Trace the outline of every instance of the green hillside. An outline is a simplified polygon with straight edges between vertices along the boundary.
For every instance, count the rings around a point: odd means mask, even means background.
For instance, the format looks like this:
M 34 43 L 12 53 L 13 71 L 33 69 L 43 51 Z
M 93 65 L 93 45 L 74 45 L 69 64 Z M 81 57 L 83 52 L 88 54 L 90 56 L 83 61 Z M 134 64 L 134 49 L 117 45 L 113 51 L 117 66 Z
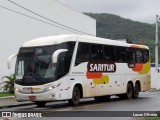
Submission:
M 97 20 L 97 36 L 99 37 L 113 39 L 128 39 L 134 42 L 134 43 L 141 44 L 141 40 L 143 39 L 144 40 L 144 44 L 150 47 L 152 62 L 154 62 L 154 51 L 155 33 L 155 25 L 153 24 L 149 24 L 136 21 L 135 21 L 128 19 L 123 18 L 119 16 L 105 13 L 97 14 L 99 13 L 84 13 L 86 14 L 93 18 Z

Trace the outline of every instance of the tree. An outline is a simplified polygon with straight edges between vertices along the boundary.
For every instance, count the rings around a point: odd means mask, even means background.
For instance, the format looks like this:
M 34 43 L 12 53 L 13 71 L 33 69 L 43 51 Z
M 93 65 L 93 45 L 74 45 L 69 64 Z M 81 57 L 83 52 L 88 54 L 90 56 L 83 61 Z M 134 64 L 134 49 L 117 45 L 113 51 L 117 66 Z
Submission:
M 1 85 L 0 90 L 4 89 L 3 90 L 3 92 L 8 92 L 13 94 L 14 92 L 14 86 L 15 78 L 15 74 L 13 74 L 11 75 L 2 77 L 1 81 L 2 79 L 2 83 L 0 83 L 0 87 Z

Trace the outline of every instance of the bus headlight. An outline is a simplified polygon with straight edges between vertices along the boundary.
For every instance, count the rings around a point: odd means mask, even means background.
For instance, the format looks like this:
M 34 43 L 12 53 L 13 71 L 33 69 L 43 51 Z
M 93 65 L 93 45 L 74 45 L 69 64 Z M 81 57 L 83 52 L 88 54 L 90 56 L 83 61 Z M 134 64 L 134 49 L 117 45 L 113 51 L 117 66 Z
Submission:
M 45 92 L 52 90 L 54 88 L 50 86 L 51 87 L 44 88 L 43 91 L 47 91 Z
M 50 87 L 49 86 L 48 90 L 52 90 L 54 88 Z
M 54 87 L 52 84 L 48 84 L 50 85 L 45 85 L 44 89 L 43 90 L 45 91 L 49 91 L 55 88 Z

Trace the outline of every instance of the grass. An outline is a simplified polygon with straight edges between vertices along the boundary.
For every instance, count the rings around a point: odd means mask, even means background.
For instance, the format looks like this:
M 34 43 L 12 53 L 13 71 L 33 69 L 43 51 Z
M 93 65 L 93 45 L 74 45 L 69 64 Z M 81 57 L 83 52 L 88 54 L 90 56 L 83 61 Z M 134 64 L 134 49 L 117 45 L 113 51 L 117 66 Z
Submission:
M 143 120 L 160 120 L 160 117 L 148 117 Z
M 0 92 L 0 97 L 5 97 L 9 96 L 13 96 L 15 95 L 8 92 Z
M 135 120 L 160 120 L 160 117 L 143 117 L 142 118 L 138 118 Z

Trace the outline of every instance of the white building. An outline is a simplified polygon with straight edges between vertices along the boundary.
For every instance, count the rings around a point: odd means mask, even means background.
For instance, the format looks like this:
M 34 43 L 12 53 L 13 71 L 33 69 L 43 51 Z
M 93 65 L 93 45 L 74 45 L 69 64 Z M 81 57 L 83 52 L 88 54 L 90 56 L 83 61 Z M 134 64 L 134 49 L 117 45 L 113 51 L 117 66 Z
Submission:
M 5 75 L 9 75 L 9 74 L 14 72 L 14 66 L 13 64 L 12 66 L 12 70 L 8 70 L 7 68 L 7 64 L 6 63 L 9 56 L 14 53 L 18 52 L 19 47 L 26 41 L 36 38 L 40 37 L 57 35 L 60 34 L 68 34 L 72 33 L 81 34 L 85 34 L 92 35 L 96 36 L 96 21 L 90 17 L 78 12 L 55 0 L 0 0 L 0 42 L 1 40 L 0 47 L 0 78 Z M 13 63 L 14 64 L 15 60 Z
M 155 67 L 155 63 L 152 63 L 151 66 L 151 88 L 158 90 L 160 90 L 160 70 L 158 73 L 158 71 L 157 71 Z M 160 69 L 160 64 L 158 65 L 159 71 Z

